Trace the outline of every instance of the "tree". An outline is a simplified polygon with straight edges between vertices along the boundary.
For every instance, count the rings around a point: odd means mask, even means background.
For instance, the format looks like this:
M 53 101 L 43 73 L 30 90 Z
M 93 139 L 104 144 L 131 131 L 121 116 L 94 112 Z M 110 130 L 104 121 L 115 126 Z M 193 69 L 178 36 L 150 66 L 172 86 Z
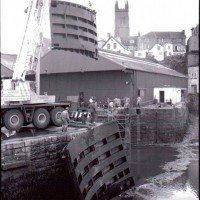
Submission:
M 187 66 L 187 58 L 186 54 L 182 54 L 180 55 L 176 55 L 165 57 L 165 59 L 164 60 L 159 62 L 159 63 L 163 65 L 179 72 L 183 74 L 187 74 L 188 73 Z

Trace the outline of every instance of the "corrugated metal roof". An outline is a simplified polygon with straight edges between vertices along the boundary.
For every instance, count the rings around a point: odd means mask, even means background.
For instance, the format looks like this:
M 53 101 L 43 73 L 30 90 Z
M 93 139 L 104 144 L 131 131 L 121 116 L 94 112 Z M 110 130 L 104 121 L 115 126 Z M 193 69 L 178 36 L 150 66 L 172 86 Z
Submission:
M 128 57 L 123 55 L 117 55 L 113 53 L 103 52 L 99 52 L 102 56 L 111 60 L 121 65 L 125 68 L 126 68 L 139 71 L 143 71 L 147 72 L 152 73 L 164 74 L 174 76 L 183 77 L 187 78 L 187 76 L 169 68 L 159 64 L 151 62 L 141 60 L 133 58 Z
M 52 50 L 43 57 L 41 61 L 41 74 L 63 73 L 81 72 L 98 71 L 100 71 L 122 70 L 124 68 L 120 64 L 116 64 L 116 63 L 100 55 L 97 61 L 93 58 L 77 53 L 68 51 L 60 50 Z
M 176 71 L 156 63 L 141 60 L 133 58 L 129 56 L 121 55 L 112 52 L 103 51 L 99 50 L 99 59 L 95 60 L 89 57 L 79 54 L 61 50 L 53 50 L 44 56 L 41 62 L 41 73 L 45 74 L 50 73 L 61 73 L 76 72 L 99 71 L 105 71 L 122 70 L 128 69 L 148 72 L 151 73 L 163 74 L 187 78 L 188 77 Z
M 188 77 L 176 71 L 159 64 L 139 59 L 134 58 L 121 54 L 113 52 L 103 51 L 99 50 L 99 58 L 100 59 L 96 60 L 87 56 L 72 52 L 61 50 L 52 50 L 42 57 L 41 62 L 41 74 L 65 73 L 79 72 L 100 71 L 110 71 L 130 69 L 131 70 L 143 71 L 151 73 L 164 74 L 174 76 L 187 78 Z M 16 55 L 1 54 L 3 55 L 1 59 L 2 61 L 1 68 L 2 74 L 6 73 L 2 68 L 3 66 L 11 70 L 13 70 L 9 68 L 11 68 L 16 58 Z

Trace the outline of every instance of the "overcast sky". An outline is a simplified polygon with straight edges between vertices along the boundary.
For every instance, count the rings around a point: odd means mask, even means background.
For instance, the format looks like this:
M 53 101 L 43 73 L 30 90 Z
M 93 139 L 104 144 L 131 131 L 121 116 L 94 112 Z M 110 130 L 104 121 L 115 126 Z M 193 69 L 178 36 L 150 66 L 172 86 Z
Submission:
M 153 31 L 179 31 L 186 30 L 186 36 L 189 37 L 191 33 L 191 28 L 196 26 L 199 22 L 199 0 L 129 0 L 129 12 L 130 34 L 132 36 L 136 36 L 140 31 L 141 35 Z M 22 39 L 24 31 L 25 21 L 25 15 L 24 11 L 28 4 L 28 0 L 1 0 L 1 52 L 6 53 L 18 53 Z M 90 0 L 93 9 L 95 9 L 97 13 L 96 17 L 97 19 L 97 33 L 100 38 L 106 39 L 107 33 L 111 33 L 111 35 L 114 35 L 114 14 L 115 0 Z M 88 0 L 69 0 L 79 4 L 88 5 Z M 119 7 L 123 8 L 125 0 L 118 0 L 119 4 Z M 50 37 L 49 28 L 46 29 L 45 37 Z

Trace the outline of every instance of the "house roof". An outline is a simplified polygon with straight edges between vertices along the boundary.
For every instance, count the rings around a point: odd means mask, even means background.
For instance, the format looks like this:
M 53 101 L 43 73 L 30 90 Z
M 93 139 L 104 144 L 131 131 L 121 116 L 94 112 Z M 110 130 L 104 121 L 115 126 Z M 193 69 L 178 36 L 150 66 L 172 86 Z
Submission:
M 1 63 L 1 78 L 6 77 L 12 77 L 13 71 L 9 69 L 3 65 Z
M 7 54 L 1 53 L 1 65 L 2 65 L 8 69 L 11 70 L 13 70 L 13 66 L 16 60 L 17 56 L 18 55 L 12 54 Z
M 138 42 L 132 43 L 131 44 L 131 40 L 137 41 L 137 38 L 140 36 L 131 36 L 127 37 L 122 37 L 120 38 L 122 42 L 122 44 L 127 45 L 135 45 L 136 47 L 137 43 Z
M 150 32 L 140 37 L 143 38 L 161 38 L 165 39 L 165 38 L 169 39 L 167 38 L 173 39 L 184 38 L 184 39 L 186 38 L 185 33 L 184 31 L 180 32 Z
M 176 71 L 159 64 L 130 57 L 123 54 L 117 54 L 114 52 L 103 51 L 99 50 L 99 58 L 98 60 L 79 54 L 67 51 L 59 50 L 53 50 L 44 56 L 41 62 L 41 74 L 63 73 L 78 72 L 104 71 L 110 71 L 119 70 L 123 71 L 126 69 L 141 71 L 152 73 L 162 74 L 180 77 L 187 78 L 186 76 Z
M 7 54 L 1 53 L 1 77 L 12 77 L 13 71 L 13 66 L 16 59 L 17 55 L 11 54 Z
M 127 47 L 123 45 L 119 40 L 118 42 L 118 39 L 112 36 L 110 36 L 107 40 L 102 47 L 102 48 L 112 39 L 114 39 L 121 47 L 122 45 L 122 49 L 123 47 L 126 51 L 127 49 Z

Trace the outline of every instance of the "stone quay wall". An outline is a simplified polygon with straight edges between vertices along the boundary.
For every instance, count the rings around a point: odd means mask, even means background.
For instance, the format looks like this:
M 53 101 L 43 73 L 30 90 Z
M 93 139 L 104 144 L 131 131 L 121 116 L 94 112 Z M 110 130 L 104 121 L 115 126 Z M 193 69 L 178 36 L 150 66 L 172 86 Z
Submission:
M 65 159 L 62 159 L 62 150 L 70 140 L 68 133 L 63 133 L 59 134 L 54 134 L 34 137 L 6 140 L 1 143 L 1 196 L 3 200 L 31 200 L 40 199 L 44 200 L 46 199 L 50 200 L 59 199 L 73 199 L 73 191 L 69 177 L 66 167 Z
M 130 128 L 129 129 L 130 134 L 131 144 L 144 144 L 167 143 L 171 143 L 180 142 L 185 134 L 187 129 L 188 123 L 188 111 L 187 107 L 183 104 L 180 105 L 175 107 L 169 108 L 153 108 L 155 109 L 143 108 L 141 110 L 141 114 L 138 115 L 136 114 L 131 115 L 129 123 L 126 123 L 126 126 Z

